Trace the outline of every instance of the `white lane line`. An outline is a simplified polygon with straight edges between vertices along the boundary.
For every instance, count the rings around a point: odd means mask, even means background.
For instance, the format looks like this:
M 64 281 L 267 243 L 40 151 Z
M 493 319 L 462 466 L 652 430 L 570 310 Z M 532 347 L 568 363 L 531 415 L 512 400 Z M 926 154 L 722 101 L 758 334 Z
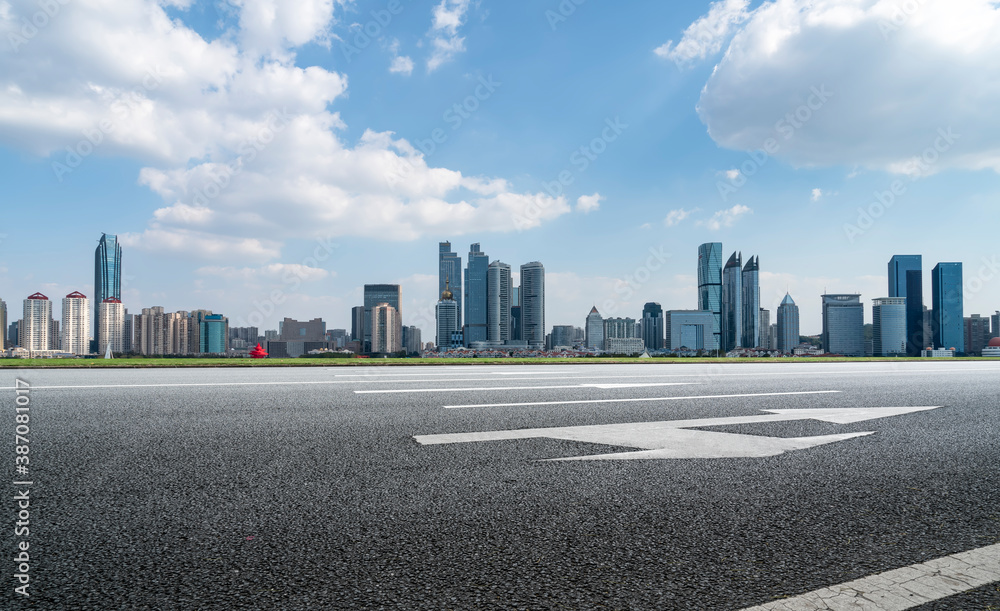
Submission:
M 1000 544 L 988 546 L 889 571 L 796 596 L 744 609 L 741 611 L 795 611 L 804 609 L 825 610 L 855 609 L 877 611 L 900 611 L 959 594 L 1000 580 Z
M 666 378 L 715 377 L 739 377 L 821 375 L 849 375 L 898 374 L 903 375 L 933 373 L 949 374 L 955 372 L 986 372 L 998 370 L 996 368 L 979 367 L 974 368 L 923 369 L 917 370 L 866 370 L 832 371 L 769 372 L 737 373 L 701 372 L 686 374 L 662 374 L 646 373 L 639 375 L 595 375 L 575 376 L 591 379 Z M 455 373 L 441 374 L 338 374 L 334 377 L 376 378 L 403 376 L 431 376 L 458 375 Z M 533 372 L 503 372 L 498 375 L 533 375 Z M 543 372 L 547 374 L 568 373 L 570 369 L 557 372 Z M 485 375 L 489 372 L 484 372 L 470 375 Z
M 355 394 L 378 394 L 411 393 L 465 392 L 480 391 L 525 390 L 552 389 L 582 389 L 587 388 L 610 389 L 673 386 L 702 384 L 698 382 L 663 382 L 658 383 L 610 384 L 588 384 L 541 386 L 519 386 L 511 387 L 507 386 L 497 387 L 443 388 L 395 389 L 361 390 L 355 390 Z
M 380 373 L 358 374 L 335 374 L 335 377 L 368 378 L 395 377 L 423 377 L 452 376 L 457 375 L 455 371 L 444 373 Z M 559 370 L 537 371 L 506 371 L 502 372 L 488 371 L 484 371 L 472 373 L 471 375 L 484 375 L 488 374 L 501 375 L 548 375 L 563 374 L 569 371 L 565 369 Z M 327 371 L 335 370 L 327 368 Z
M 408 380 L 330 380 L 306 381 L 241 382 L 197 383 L 128 384 L 108 385 L 71 385 L 49 386 L 32 386 L 32 390 L 87 389 L 149 388 L 200 387 L 257 386 L 270 386 L 325 385 L 418 383 L 423 380 L 406 379 Z M 434 382 L 462 382 L 485 381 L 495 382 L 497 378 L 454 378 L 456 379 L 436 380 Z M 545 381 L 556 379 L 594 379 L 588 376 L 574 376 L 563 378 L 546 378 Z M 508 378 L 503 381 L 512 381 L 517 380 L 534 381 L 538 378 Z M 15 390 L 15 387 L 0 387 L 0 390 Z
M 818 391 L 782 392 L 762 393 L 713 395 L 693 396 L 654 397 L 648 398 L 628 398 L 585 400 L 508 403 L 456 405 L 447 405 L 442 407 L 449 409 L 494 407 L 510 407 L 581 404 L 614 403 L 662 401 L 730 398 L 807 395 L 842 393 L 838 390 L 824 390 Z

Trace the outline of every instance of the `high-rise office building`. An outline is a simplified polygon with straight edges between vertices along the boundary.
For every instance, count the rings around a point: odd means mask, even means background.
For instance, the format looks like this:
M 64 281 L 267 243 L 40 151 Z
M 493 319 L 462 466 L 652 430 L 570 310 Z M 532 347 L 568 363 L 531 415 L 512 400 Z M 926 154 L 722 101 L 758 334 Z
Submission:
M 782 301 L 777 310 L 776 330 L 777 338 L 776 336 L 777 349 L 784 353 L 792 353 L 794 348 L 798 346 L 800 340 L 799 311 L 798 307 L 787 292 L 785 297 Z
M 0 299 L 0 351 L 8 347 L 7 339 L 8 329 L 8 318 L 6 302 Z
M 106 354 L 109 343 L 112 353 L 125 353 L 125 308 L 120 300 L 112 297 L 104 300 L 98 308 L 99 316 L 98 325 L 100 329 L 101 342 L 97 347 L 97 354 L 102 355 Z
M 134 323 L 135 315 L 129 313 L 127 308 L 125 308 L 123 318 L 123 327 L 122 350 L 123 353 L 130 354 L 134 352 L 134 331 L 135 327 Z
M 585 327 L 585 331 L 586 337 L 585 342 L 585 346 L 590 349 L 602 350 L 604 341 L 604 324 L 603 319 L 595 305 L 586 318 Z
M 575 343 L 575 328 L 571 325 L 554 325 L 551 334 L 550 349 L 565 348 L 572 348 Z
M 872 303 L 873 337 L 872 335 L 873 347 L 872 352 L 874 356 L 901 356 L 907 354 L 907 303 L 904 297 L 889 297 L 888 298 L 874 299 Z
M 94 335 L 97 345 L 100 345 L 99 326 L 99 307 L 104 299 L 111 298 L 122 299 L 121 273 L 122 257 L 122 249 L 116 235 L 102 234 L 95 252 L 95 272 L 93 313 Z
M 604 340 L 610 339 L 639 338 L 640 336 L 637 324 L 635 319 L 618 317 L 614 318 L 608 318 L 604 319 Z
M 502 342 L 510 340 L 511 280 L 511 270 L 510 265 L 495 260 L 488 268 L 487 321 L 487 340 L 491 342 Z
M 717 346 L 721 346 L 722 307 L 722 243 L 703 243 L 698 250 L 698 264 L 697 271 L 699 291 L 698 296 L 698 310 L 713 312 L 714 318 L 712 333 L 715 337 L 711 343 Z
M 772 323 L 769 328 L 769 349 L 776 350 L 778 345 L 778 334 L 777 330 L 778 326 L 776 323 Z
M 49 337 L 50 339 L 49 350 L 61 350 L 62 344 L 60 330 L 60 320 L 53 319 L 50 323 L 50 330 Z
M 774 350 L 775 346 L 770 341 L 770 329 L 771 325 L 770 318 L 770 311 L 761 307 L 759 310 L 759 332 L 760 342 L 759 347 L 768 350 Z
M 279 341 L 300 341 L 321 342 L 326 340 L 327 325 L 321 318 L 317 318 L 307 321 L 300 321 L 285 317 L 280 323 L 281 331 Z
M 66 352 L 82 356 L 90 353 L 90 334 L 91 330 L 90 317 L 90 304 L 88 298 L 80 292 L 74 292 L 67 295 L 62 301 L 62 336 L 61 349 Z
M 982 356 L 982 351 L 987 345 L 990 339 L 990 319 L 987 317 L 982 317 L 978 314 L 974 314 L 964 319 L 964 336 L 965 352 L 970 355 L 977 356 Z
M 363 342 L 364 338 L 364 330 L 365 310 L 364 306 L 357 306 L 352 307 L 351 314 L 352 325 L 351 330 L 351 341 Z
M 961 262 L 941 262 L 932 269 L 932 329 L 935 348 L 953 349 L 957 355 L 965 352 L 964 335 L 963 272 Z
M 544 347 L 546 334 L 545 319 L 545 273 L 544 266 L 539 262 L 530 262 L 520 266 L 520 292 L 522 311 L 522 341 L 526 341 L 531 348 L 540 349 Z
M 713 312 L 705 310 L 671 310 L 664 313 L 665 339 L 665 348 L 672 351 L 683 349 L 708 351 L 714 353 L 719 349 L 719 345 L 716 341 L 717 337 L 712 331 L 714 327 L 715 316 Z
M 446 286 L 450 287 L 451 292 L 455 295 L 462 296 L 462 261 L 460 256 L 456 253 L 452 251 L 450 242 L 441 242 L 439 245 L 439 284 L 438 293 L 439 295 L 445 290 Z M 456 298 L 459 308 L 458 312 L 459 324 L 459 329 L 461 329 L 462 319 L 462 310 L 461 301 Z
M 422 335 L 421 329 L 415 326 L 403 326 L 403 348 L 408 355 L 413 354 L 418 354 L 423 352 Z
M 510 339 L 513 341 L 520 341 L 523 339 L 522 334 L 522 320 L 520 300 L 520 288 L 516 286 L 512 286 L 511 310 L 510 319 Z
M 20 345 L 30 351 L 46 351 L 51 349 L 52 311 L 51 301 L 44 295 L 40 293 L 35 293 L 24 300 L 22 326 L 19 331 L 21 338 Z
M 662 306 L 658 303 L 654 302 L 649 302 L 644 305 L 642 317 L 642 336 L 646 350 L 660 350 L 663 348 L 664 336 L 664 322 Z
M 927 341 L 924 336 L 923 317 L 922 255 L 894 255 L 888 263 L 888 284 L 889 298 L 906 298 L 906 327 L 907 345 L 906 352 L 908 356 L 919 356 Z
M 847 356 L 864 356 L 865 352 L 863 304 L 860 300 L 860 294 L 823 294 L 822 299 L 822 320 L 823 324 L 822 339 L 822 345 L 825 352 Z
M 991 317 L 991 329 L 990 336 L 991 338 L 1000 337 L 1000 311 L 996 311 Z
M 751 256 L 743 268 L 741 276 L 741 309 L 742 325 L 741 346 L 748 348 L 761 347 L 760 318 L 759 264 L 759 257 Z
M 204 314 L 199 313 L 196 319 L 199 332 L 198 352 L 208 354 L 226 354 L 229 349 L 229 331 L 228 318 L 220 314 L 214 314 L 210 313 Z
M 470 247 L 464 279 L 465 284 L 463 316 L 464 320 L 464 345 L 469 348 L 473 342 L 486 341 L 488 336 L 487 326 L 488 322 L 488 280 L 489 258 L 480 248 L 480 243 L 472 243 Z
M 372 318 L 371 353 L 391 354 L 402 351 L 401 330 L 402 326 L 395 307 L 387 303 L 379 303 L 372 307 Z
M 365 284 L 364 289 L 364 335 L 363 352 L 378 352 L 373 349 L 372 338 L 372 308 L 382 303 L 386 303 L 395 309 L 395 321 L 399 324 L 399 328 L 395 330 L 397 341 L 401 335 L 401 321 L 402 317 L 401 308 L 401 289 L 399 284 Z
M 742 258 L 741 253 L 734 252 L 723 269 L 722 282 L 722 350 L 729 351 L 742 346 L 743 317 L 742 312 Z
M 436 306 L 436 334 L 435 343 L 438 351 L 445 351 L 451 347 L 452 343 L 452 335 L 459 330 L 458 318 L 459 314 L 458 303 L 449 287 L 447 283 Z

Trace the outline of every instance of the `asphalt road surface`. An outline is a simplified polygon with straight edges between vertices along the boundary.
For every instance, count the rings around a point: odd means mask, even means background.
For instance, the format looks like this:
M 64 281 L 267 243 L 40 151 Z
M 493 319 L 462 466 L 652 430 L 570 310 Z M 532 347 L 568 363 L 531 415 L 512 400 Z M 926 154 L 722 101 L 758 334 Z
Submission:
M 996 362 L 491 366 L 395 368 L 1 371 L 0 425 L 8 493 L 2 496 L 2 609 L 750 609 L 1000 609 L 1000 363 Z M 27 397 L 27 434 L 16 440 L 17 396 Z M 17 522 L 26 516 L 29 533 L 17 535 Z M 17 395 L 15 377 L 31 388 Z M 16 560 L 26 542 L 28 562 Z

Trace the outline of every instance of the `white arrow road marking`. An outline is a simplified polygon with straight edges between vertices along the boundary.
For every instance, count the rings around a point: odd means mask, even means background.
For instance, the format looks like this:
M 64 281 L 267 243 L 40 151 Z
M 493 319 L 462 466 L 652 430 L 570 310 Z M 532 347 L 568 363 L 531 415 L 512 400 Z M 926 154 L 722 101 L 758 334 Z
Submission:
M 743 611 L 764 611 L 831 610 L 852 609 L 876 611 L 902 611 L 1000 581 L 1000 543 L 889 571 L 796 596 L 744 609 Z
M 555 385 L 551 386 L 489 387 L 459 388 L 449 388 L 445 387 L 435 388 L 404 389 L 354 390 L 356 394 L 418 393 L 489 391 L 516 390 L 563 389 L 579 389 L 588 388 L 611 389 L 672 386 L 702 384 L 699 382 L 666 382 L 662 383 L 602 384 Z
M 767 410 L 771 414 L 700 419 L 497 431 L 413 436 L 422 445 L 448 444 L 468 442 L 538 438 L 548 438 L 636 448 L 643 451 L 573 457 L 555 460 L 656 459 L 766 457 L 872 434 L 868 432 L 793 438 L 781 438 L 684 429 L 716 426 L 804 420 L 810 419 L 839 424 L 846 424 L 936 409 L 941 406 L 905 407 Z
M 655 397 L 637 398 L 617 398 L 586 400 L 551 401 L 535 402 L 455 405 L 445 405 L 446 409 L 476 408 L 481 407 L 511 407 L 579 404 L 613 403 L 661 401 L 680 400 L 703 399 L 734 398 L 776 396 L 806 395 L 839 393 L 843 391 L 831 390 L 817 391 L 783 392 L 738 394 L 694 396 Z

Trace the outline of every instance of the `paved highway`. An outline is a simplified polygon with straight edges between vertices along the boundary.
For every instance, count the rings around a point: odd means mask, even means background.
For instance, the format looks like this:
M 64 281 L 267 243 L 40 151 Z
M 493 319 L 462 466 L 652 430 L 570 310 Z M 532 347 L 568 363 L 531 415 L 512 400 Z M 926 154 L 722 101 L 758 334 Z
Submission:
M 16 536 L 18 485 L 2 501 L 4 609 L 853 609 L 1000 609 L 1000 362 L 672 365 L 439 366 L 411 368 L 0 371 L 0 423 L 8 482 L 30 481 L 30 535 Z M 30 386 L 30 464 L 16 463 L 16 377 Z M 18 544 L 30 541 L 29 597 L 16 593 Z

